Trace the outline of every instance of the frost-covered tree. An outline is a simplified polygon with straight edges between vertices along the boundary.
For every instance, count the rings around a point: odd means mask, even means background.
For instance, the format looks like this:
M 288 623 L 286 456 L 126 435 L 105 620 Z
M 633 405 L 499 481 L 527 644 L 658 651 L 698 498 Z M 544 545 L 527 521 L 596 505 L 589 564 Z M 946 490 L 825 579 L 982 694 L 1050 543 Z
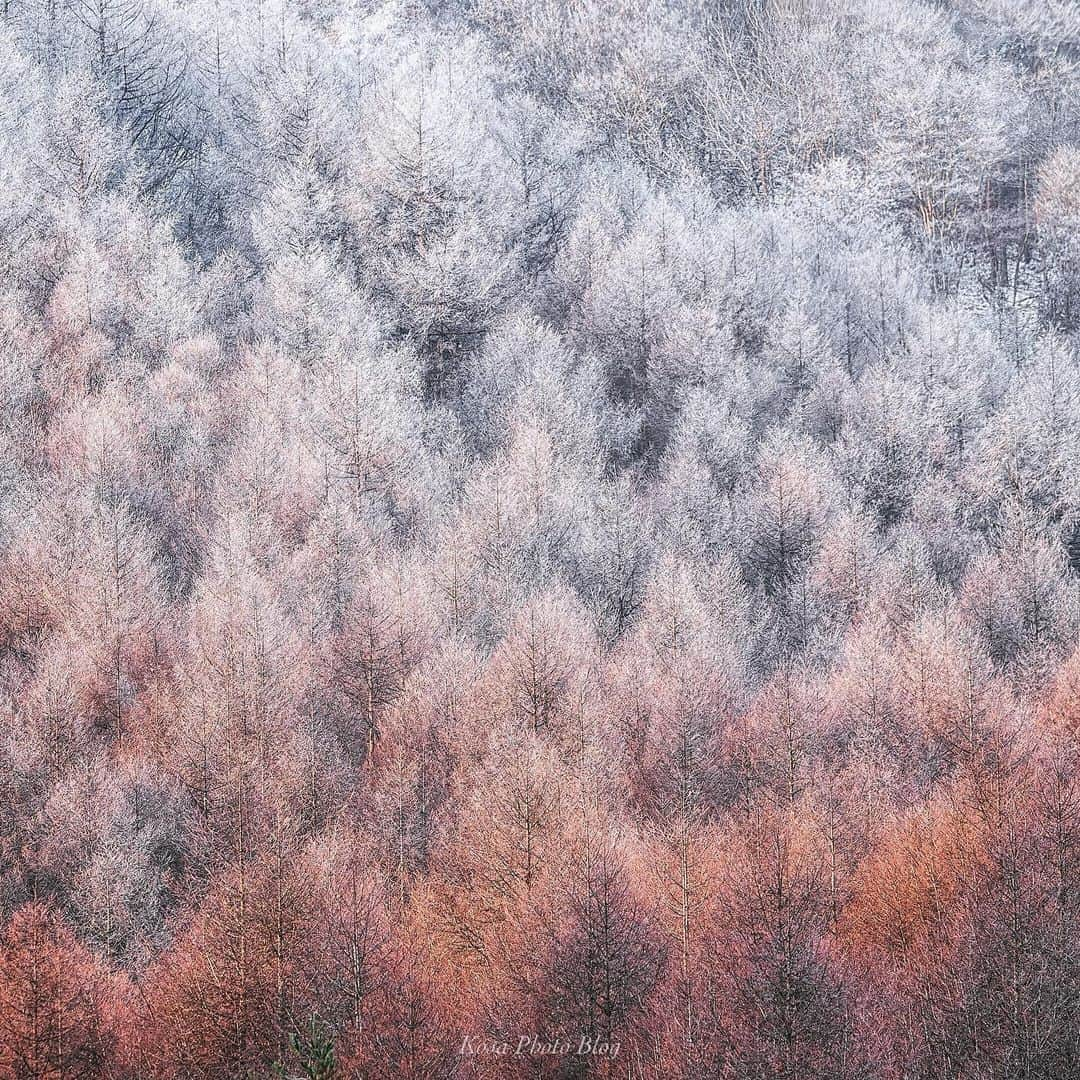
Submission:
M 1080 566 L 1080 19 L 1069 0 L 539 0 L 0 0 L 0 1077 L 505 1077 L 1060 1077 L 1076 1072 L 1080 957 L 1078 590 Z

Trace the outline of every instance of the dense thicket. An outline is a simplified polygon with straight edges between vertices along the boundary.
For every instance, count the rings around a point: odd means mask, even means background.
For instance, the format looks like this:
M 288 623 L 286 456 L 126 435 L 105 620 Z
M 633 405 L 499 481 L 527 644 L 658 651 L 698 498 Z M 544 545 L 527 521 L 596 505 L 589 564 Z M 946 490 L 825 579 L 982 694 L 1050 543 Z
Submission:
M 0 26 L 0 1078 L 545 1077 L 1053 1080 L 1080 1074 L 1080 18 L 1072 0 L 536 0 L 2 0 Z

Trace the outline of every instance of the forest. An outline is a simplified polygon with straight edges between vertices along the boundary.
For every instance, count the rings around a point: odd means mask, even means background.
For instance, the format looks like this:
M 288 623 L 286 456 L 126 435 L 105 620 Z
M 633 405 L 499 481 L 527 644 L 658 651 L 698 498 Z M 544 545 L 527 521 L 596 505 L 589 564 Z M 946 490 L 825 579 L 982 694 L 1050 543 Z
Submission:
M 0 1080 L 1060 1080 L 1080 1076 L 1080 7 L 1072 0 L 0 0 Z

